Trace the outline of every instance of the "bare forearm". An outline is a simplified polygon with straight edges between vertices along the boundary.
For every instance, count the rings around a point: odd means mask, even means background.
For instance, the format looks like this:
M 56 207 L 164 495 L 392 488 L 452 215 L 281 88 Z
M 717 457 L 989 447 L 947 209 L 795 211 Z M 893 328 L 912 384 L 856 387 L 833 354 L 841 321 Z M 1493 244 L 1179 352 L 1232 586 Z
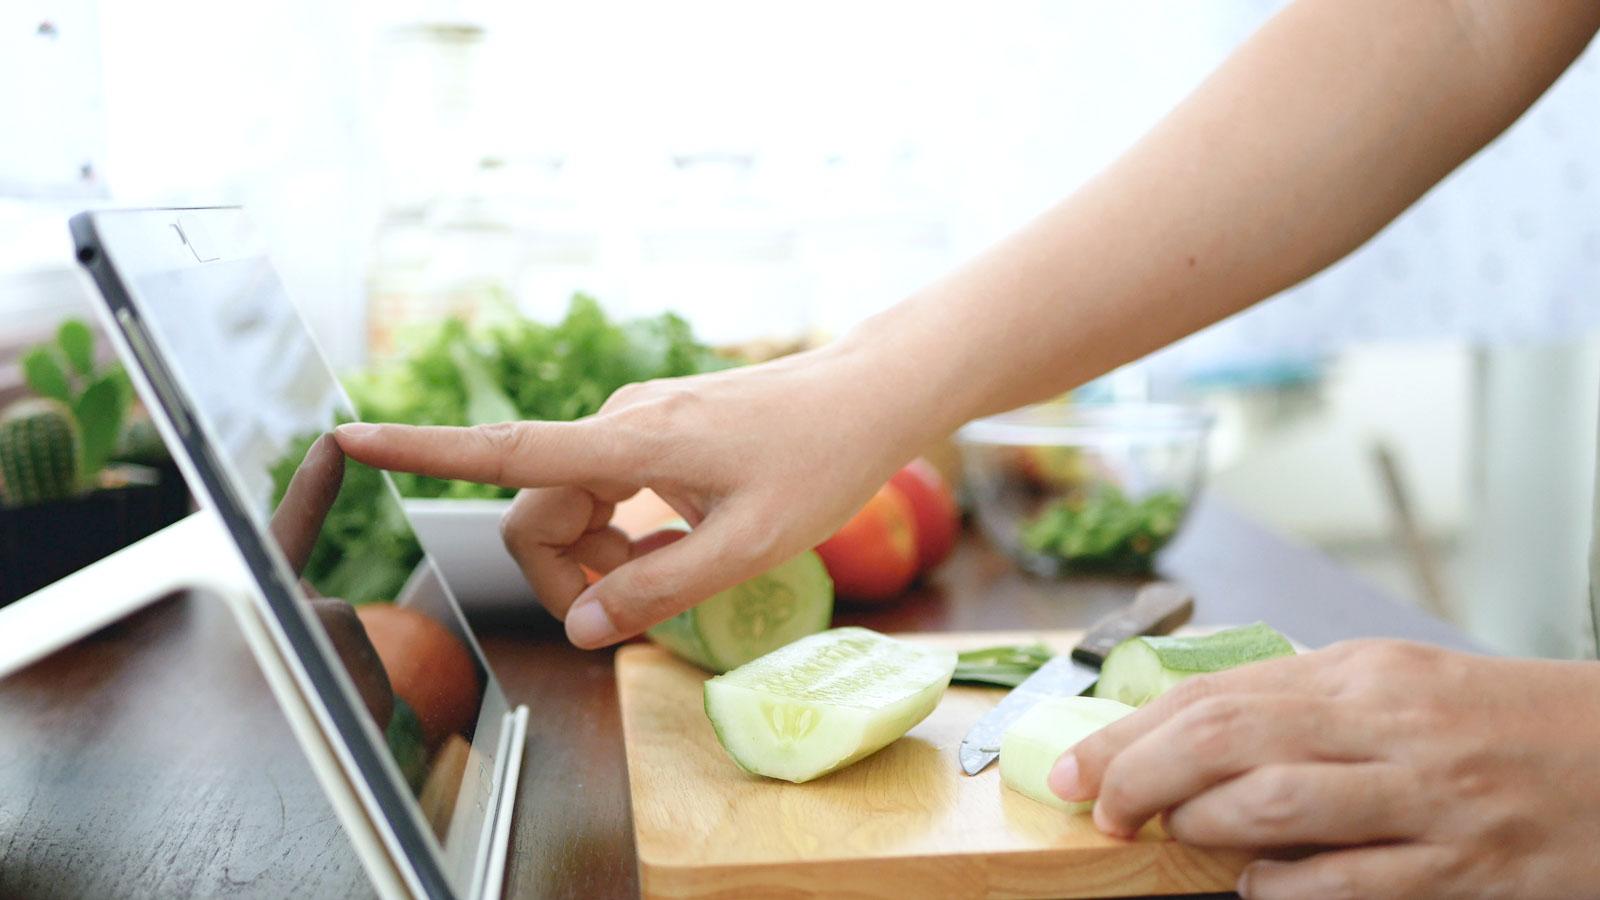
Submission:
M 862 326 L 852 340 L 876 345 L 872 353 L 930 433 L 971 418 L 1053 395 L 1230 315 L 1313 274 L 1353 250 L 1516 119 L 1581 51 L 1600 24 L 1600 4 L 1590 0 L 1527 3 L 1364 0 L 1300 0 L 1264 26 L 1195 92 L 1119 160 L 1064 201 L 954 274 Z

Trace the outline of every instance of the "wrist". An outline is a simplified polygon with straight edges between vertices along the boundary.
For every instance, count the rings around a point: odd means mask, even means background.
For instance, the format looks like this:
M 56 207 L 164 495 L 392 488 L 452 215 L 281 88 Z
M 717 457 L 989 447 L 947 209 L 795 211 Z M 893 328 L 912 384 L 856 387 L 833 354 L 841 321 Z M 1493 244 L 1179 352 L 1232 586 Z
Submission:
M 937 310 L 916 309 L 920 298 L 915 297 L 866 320 L 826 347 L 843 386 L 850 396 L 867 400 L 877 430 L 889 430 L 907 458 L 943 439 L 971 419 L 983 413 L 982 378 L 972 375 L 980 370 L 962 357 L 961 341 L 940 324 Z

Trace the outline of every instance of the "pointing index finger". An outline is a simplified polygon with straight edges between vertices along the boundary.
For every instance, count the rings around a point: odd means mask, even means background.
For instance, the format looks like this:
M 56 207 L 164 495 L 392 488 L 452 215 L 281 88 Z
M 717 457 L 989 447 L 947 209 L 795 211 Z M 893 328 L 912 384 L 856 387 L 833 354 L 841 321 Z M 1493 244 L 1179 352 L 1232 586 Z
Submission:
M 588 421 L 571 422 L 511 422 L 465 427 L 354 423 L 339 426 L 334 432 L 342 450 L 353 459 L 375 467 L 447 479 L 456 479 L 514 487 L 536 487 L 637 478 L 638 471 L 619 472 L 623 455 L 603 432 Z

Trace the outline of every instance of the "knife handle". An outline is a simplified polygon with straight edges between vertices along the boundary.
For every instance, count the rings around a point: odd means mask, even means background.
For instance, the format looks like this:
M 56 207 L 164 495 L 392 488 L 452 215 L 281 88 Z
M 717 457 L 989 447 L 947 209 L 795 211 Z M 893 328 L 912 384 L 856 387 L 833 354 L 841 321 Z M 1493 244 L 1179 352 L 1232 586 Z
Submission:
M 1186 623 L 1193 614 L 1194 600 L 1190 591 L 1169 582 L 1153 582 L 1142 587 L 1131 604 L 1097 621 L 1072 651 L 1072 659 L 1097 667 L 1103 664 L 1106 656 L 1115 646 L 1132 637 L 1150 634 L 1165 634 Z

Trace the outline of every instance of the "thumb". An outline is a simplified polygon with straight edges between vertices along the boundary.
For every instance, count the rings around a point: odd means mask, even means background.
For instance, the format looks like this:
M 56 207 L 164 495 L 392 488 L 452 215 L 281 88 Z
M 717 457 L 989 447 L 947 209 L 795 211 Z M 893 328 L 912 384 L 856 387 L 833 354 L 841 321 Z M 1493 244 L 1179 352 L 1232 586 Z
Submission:
M 684 537 L 639 556 L 612 571 L 583 592 L 568 611 L 565 620 L 568 639 L 581 648 L 604 647 L 641 632 L 762 571 L 764 560 L 732 551 L 733 546 L 749 546 L 729 513 L 711 516 Z

